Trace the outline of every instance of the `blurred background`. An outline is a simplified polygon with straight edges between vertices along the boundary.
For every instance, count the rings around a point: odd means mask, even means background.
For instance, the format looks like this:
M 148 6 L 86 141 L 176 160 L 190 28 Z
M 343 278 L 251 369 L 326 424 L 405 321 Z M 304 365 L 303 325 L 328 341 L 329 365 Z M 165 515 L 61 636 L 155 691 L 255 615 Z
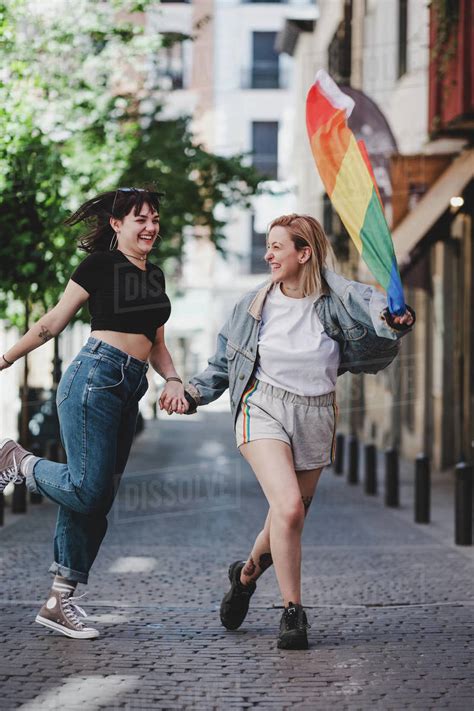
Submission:
M 394 447 L 407 459 L 425 451 L 438 471 L 461 461 L 472 461 L 474 408 L 473 307 L 473 177 L 474 159 L 473 0 L 295 0 L 286 2 L 238 0 L 199 0 L 179 2 L 52 0 L 48 2 L 11 0 L 0 4 L 1 61 L 0 116 L 0 351 L 5 352 L 25 329 L 57 302 L 71 272 L 84 255 L 76 249 L 77 231 L 63 227 L 63 219 L 83 201 L 102 190 L 154 183 L 165 192 L 161 213 L 162 244 L 152 258 L 164 268 L 173 309 L 165 336 L 179 372 L 187 379 L 202 368 L 214 350 L 216 334 L 239 296 L 265 279 L 265 229 L 272 218 L 288 212 L 307 212 L 322 221 L 338 258 L 337 269 L 347 277 L 372 282 L 326 196 L 311 155 L 305 127 L 305 98 L 317 70 L 324 67 L 356 103 L 349 125 L 367 146 L 392 232 L 408 303 L 417 311 L 417 325 L 392 367 L 375 376 L 346 375 L 339 380 L 340 431 L 382 448 Z M 61 374 L 90 332 L 85 312 L 56 339 L 1 374 L 0 431 L 3 435 L 19 436 L 24 446 L 60 457 L 53 395 Z M 156 417 L 161 378 L 150 373 L 150 388 L 142 408 L 143 419 Z

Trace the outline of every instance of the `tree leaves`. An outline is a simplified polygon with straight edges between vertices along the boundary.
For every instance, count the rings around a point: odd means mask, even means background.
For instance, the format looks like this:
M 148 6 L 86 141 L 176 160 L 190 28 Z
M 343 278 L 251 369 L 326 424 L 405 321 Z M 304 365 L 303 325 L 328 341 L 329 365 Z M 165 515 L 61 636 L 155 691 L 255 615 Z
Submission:
M 151 58 L 167 44 L 188 39 L 185 35 L 162 36 L 145 32 L 144 16 L 152 1 L 116 0 L 98 3 L 91 0 L 52 0 L 48 3 L 31 3 L 26 0 L 0 1 L 0 246 L 0 317 L 8 315 L 18 323 L 18 310 L 14 301 L 29 299 L 47 309 L 56 303 L 81 255 L 75 245 L 81 228 L 67 228 L 62 224 L 68 213 L 94 194 L 122 185 L 144 186 L 154 184 L 166 193 L 162 214 L 163 242 L 159 255 L 180 257 L 184 231 L 196 227 L 204 229 L 220 249 L 222 245 L 224 222 L 215 216 L 216 205 L 248 205 L 250 196 L 257 191 L 261 177 L 245 163 L 245 156 L 222 157 L 208 152 L 193 141 L 189 116 L 166 122 L 159 118 L 164 94 L 159 88 L 160 78 L 147 74 Z

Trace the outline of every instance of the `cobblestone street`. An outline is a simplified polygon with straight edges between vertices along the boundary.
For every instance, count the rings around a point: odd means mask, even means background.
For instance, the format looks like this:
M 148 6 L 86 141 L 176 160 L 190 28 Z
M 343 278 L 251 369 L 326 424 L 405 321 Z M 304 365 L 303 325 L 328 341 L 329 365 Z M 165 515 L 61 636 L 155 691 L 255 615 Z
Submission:
M 382 496 L 369 497 L 327 468 L 323 476 L 304 531 L 303 568 L 303 599 L 311 625 L 309 652 L 282 652 L 275 648 L 281 605 L 273 569 L 260 580 L 247 620 L 239 631 L 227 632 L 220 624 L 218 613 L 222 593 L 228 589 L 226 571 L 230 562 L 246 556 L 266 514 L 266 503 L 251 472 L 235 448 L 229 415 L 217 410 L 202 411 L 192 418 L 169 418 L 149 423 L 136 441 L 101 553 L 94 566 L 84 606 L 103 635 L 96 641 L 72 641 L 45 630 L 32 622 L 47 593 L 56 507 L 48 502 L 30 507 L 27 516 L 9 516 L 0 534 L 2 624 L 0 640 L 0 708 L 5 709 L 245 709 L 471 709 L 473 700 L 472 642 L 474 598 L 472 548 L 455 547 L 440 525 L 416 526 L 409 508 L 385 509 Z

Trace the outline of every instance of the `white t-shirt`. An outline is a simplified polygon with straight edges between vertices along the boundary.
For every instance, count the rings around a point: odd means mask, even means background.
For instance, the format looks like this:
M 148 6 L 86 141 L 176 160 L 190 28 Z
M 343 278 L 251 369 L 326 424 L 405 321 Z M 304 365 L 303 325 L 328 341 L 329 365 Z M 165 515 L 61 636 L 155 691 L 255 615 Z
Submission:
M 259 359 L 256 373 L 256 377 L 260 380 L 293 393 L 305 396 L 313 396 L 325 394 L 335 390 L 338 369 L 340 359 L 339 344 L 327 335 L 313 305 L 315 299 L 314 295 L 298 299 L 284 296 L 278 283 L 269 291 L 263 307 L 258 341 Z

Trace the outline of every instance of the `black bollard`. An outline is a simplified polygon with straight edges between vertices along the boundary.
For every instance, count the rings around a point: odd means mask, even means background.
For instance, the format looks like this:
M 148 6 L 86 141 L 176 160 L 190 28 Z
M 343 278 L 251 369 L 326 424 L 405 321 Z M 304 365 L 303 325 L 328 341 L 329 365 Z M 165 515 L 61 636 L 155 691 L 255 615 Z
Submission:
M 371 495 L 376 495 L 377 491 L 376 459 L 376 448 L 374 444 L 367 444 L 365 447 L 365 474 L 364 489 L 366 494 Z
M 3 493 L 0 493 L 0 526 L 3 526 L 4 524 L 4 498 Z
M 472 545 L 472 491 L 473 465 L 462 462 L 456 465 L 455 472 L 455 543 L 458 545 Z
M 398 453 L 396 449 L 390 449 L 385 451 L 385 505 L 389 507 L 399 507 L 399 478 Z
M 425 455 L 421 454 L 417 456 L 415 464 L 415 498 L 414 511 L 416 523 L 430 523 L 430 491 L 431 487 L 430 464 L 429 457 Z
M 43 497 L 40 493 L 31 491 L 30 494 L 30 504 L 38 504 L 43 501 Z M 31 447 L 31 452 L 36 456 L 42 456 L 41 447 L 37 442 L 34 442 Z
M 344 463 L 344 434 L 341 433 L 336 435 L 336 446 L 334 468 L 334 473 L 339 475 L 343 473 Z
M 20 484 L 15 484 L 15 486 L 12 497 L 12 513 L 17 514 L 22 514 L 27 512 L 27 507 L 26 486 L 24 482 Z
M 359 479 L 358 476 L 358 466 L 359 462 L 358 441 L 357 436 L 351 435 L 349 439 L 349 457 L 348 480 L 347 478 L 348 483 L 354 485 L 358 484 Z

